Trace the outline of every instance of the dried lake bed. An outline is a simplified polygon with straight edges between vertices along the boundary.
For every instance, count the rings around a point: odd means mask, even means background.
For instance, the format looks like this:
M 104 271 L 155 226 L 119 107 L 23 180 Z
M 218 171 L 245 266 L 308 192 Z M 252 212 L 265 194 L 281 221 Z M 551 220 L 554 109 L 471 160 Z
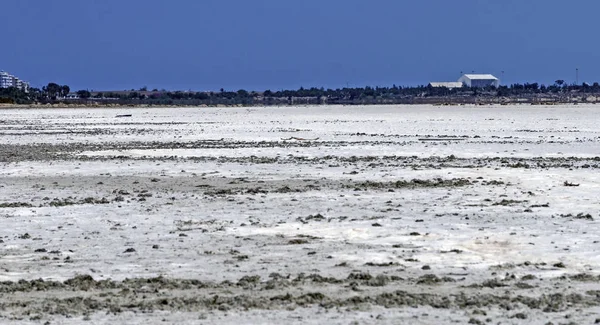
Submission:
M 19 324 L 65 324 L 98 323 L 150 324 L 176 323 L 197 324 L 283 323 L 294 324 L 452 324 L 590 324 L 600 319 L 600 106 L 346 106 L 259 108 L 93 109 L 36 109 L 0 110 L 0 322 Z

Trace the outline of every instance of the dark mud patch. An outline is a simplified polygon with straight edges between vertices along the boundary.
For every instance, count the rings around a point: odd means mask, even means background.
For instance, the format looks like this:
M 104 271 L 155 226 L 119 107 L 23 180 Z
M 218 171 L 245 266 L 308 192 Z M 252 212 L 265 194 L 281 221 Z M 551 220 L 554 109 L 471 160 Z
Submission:
M 503 199 L 502 201 L 496 202 L 491 205 L 496 206 L 511 206 L 520 204 L 529 202 L 525 200 L 517 200 L 507 199 Z
M 27 296 L 17 295 L 6 296 L 0 303 L 2 310 L 9 311 L 13 317 L 32 315 L 58 315 L 67 317 L 98 312 L 120 313 L 128 311 L 138 312 L 167 311 L 191 312 L 216 310 L 223 311 L 233 310 L 246 311 L 253 309 L 262 310 L 293 309 L 317 306 L 327 309 L 342 308 L 355 308 L 367 305 L 393 308 L 427 306 L 437 309 L 448 309 L 474 311 L 490 308 L 501 309 L 518 319 L 524 319 L 519 313 L 526 315 L 526 310 L 539 310 L 546 313 L 562 312 L 572 308 L 582 308 L 600 305 L 597 291 L 588 291 L 586 295 L 574 293 L 548 292 L 542 294 L 512 295 L 508 292 L 501 294 L 493 294 L 465 291 L 450 294 L 413 292 L 386 287 L 393 279 L 383 275 L 373 277 L 363 274 L 356 274 L 343 280 L 315 275 L 303 276 L 293 279 L 273 273 L 269 280 L 263 282 L 259 276 L 245 276 L 237 282 L 207 283 L 195 280 L 171 280 L 163 278 L 131 279 L 120 282 L 105 280 L 97 281 L 87 274 L 63 282 L 37 281 L 0 282 L 0 293 L 43 291 L 44 295 Z M 446 281 L 432 275 L 423 277 L 424 284 L 437 285 Z M 352 292 L 351 296 L 334 294 L 332 290 Z M 360 291 L 360 286 L 374 288 Z
M 471 185 L 473 184 L 470 180 L 462 178 L 446 179 L 437 178 L 429 180 L 415 179 L 408 181 L 401 180 L 394 182 L 378 182 L 370 181 L 362 182 L 346 186 L 350 188 L 367 189 L 382 189 L 427 188 L 452 187 L 458 187 Z
M 77 205 L 81 205 L 90 204 L 94 205 L 103 204 L 109 204 L 112 202 L 117 202 L 124 201 L 117 197 L 110 200 L 106 197 L 98 198 L 90 197 L 79 199 L 70 197 L 62 199 L 57 198 L 44 200 L 44 203 L 35 205 L 30 203 L 24 202 L 8 202 L 0 203 L 0 208 L 24 208 L 47 207 L 61 207 Z
M 592 215 L 588 213 L 584 213 L 572 214 L 568 213 L 570 214 L 561 214 L 560 217 L 564 218 L 568 218 L 576 220 L 583 220 L 594 221 L 594 219 Z
M 0 203 L 0 208 L 29 208 L 33 207 L 33 205 L 29 203 L 25 202 L 3 202 L 5 203 Z
M 437 276 L 433 274 L 429 274 L 421 276 L 417 279 L 416 283 L 420 285 L 435 285 L 443 283 L 449 283 L 456 282 L 456 280 L 450 277 L 444 277 L 440 278 Z

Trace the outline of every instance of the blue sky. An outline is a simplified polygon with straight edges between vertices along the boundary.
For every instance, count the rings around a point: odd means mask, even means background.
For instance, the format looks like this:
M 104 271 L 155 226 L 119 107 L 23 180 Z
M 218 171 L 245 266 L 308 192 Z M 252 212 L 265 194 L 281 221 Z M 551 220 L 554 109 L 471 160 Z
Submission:
M 317 87 L 416 85 L 434 81 L 454 81 L 462 72 L 494 73 L 508 83 L 534 81 L 548 84 L 559 78 L 574 83 L 576 67 L 580 69 L 580 81 L 600 81 L 600 44 L 597 40 L 597 16 L 600 11 L 600 0 L 412 0 L 156 0 L 1 0 L 0 19 L 4 28 L 0 50 L 0 68 L 40 86 L 52 81 L 70 85 L 75 89 L 117 90 L 141 87 L 192 90 L 244 89 L 253 90 Z

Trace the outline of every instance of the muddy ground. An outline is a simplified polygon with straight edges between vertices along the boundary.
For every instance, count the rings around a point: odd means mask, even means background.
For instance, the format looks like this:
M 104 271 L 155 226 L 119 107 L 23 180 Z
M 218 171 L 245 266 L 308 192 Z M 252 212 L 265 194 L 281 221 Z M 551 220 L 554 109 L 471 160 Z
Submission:
M 599 120 L 595 105 L 543 108 L 525 106 L 471 107 L 390 106 L 386 107 L 207 108 L 113 110 L 109 109 L 11 110 L 0 115 L 0 322 L 19 324 L 75 324 L 88 323 L 159 324 L 168 323 L 207 324 L 273 323 L 308 324 L 587 324 L 600 322 L 600 231 Z

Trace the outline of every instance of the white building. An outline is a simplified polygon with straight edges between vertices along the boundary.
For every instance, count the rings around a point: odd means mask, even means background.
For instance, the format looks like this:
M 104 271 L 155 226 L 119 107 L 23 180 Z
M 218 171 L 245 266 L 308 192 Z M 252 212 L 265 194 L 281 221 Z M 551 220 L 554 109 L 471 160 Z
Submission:
M 429 85 L 430 87 L 439 88 L 445 87 L 446 88 L 451 89 L 464 87 L 462 82 L 430 82 Z
M 4 71 L 0 71 L 0 88 L 7 88 L 12 87 L 13 80 L 12 75 L 11 75 Z
M 28 92 L 30 87 L 29 83 L 26 82 L 4 71 L 0 71 L 0 88 L 7 88 L 14 87 L 22 90 L 26 92 Z
M 491 87 L 498 87 L 500 84 L 500 80 L 494 76 L 490 74 L 464 74 L 458 81 L 466 87 L 480 88 Z

